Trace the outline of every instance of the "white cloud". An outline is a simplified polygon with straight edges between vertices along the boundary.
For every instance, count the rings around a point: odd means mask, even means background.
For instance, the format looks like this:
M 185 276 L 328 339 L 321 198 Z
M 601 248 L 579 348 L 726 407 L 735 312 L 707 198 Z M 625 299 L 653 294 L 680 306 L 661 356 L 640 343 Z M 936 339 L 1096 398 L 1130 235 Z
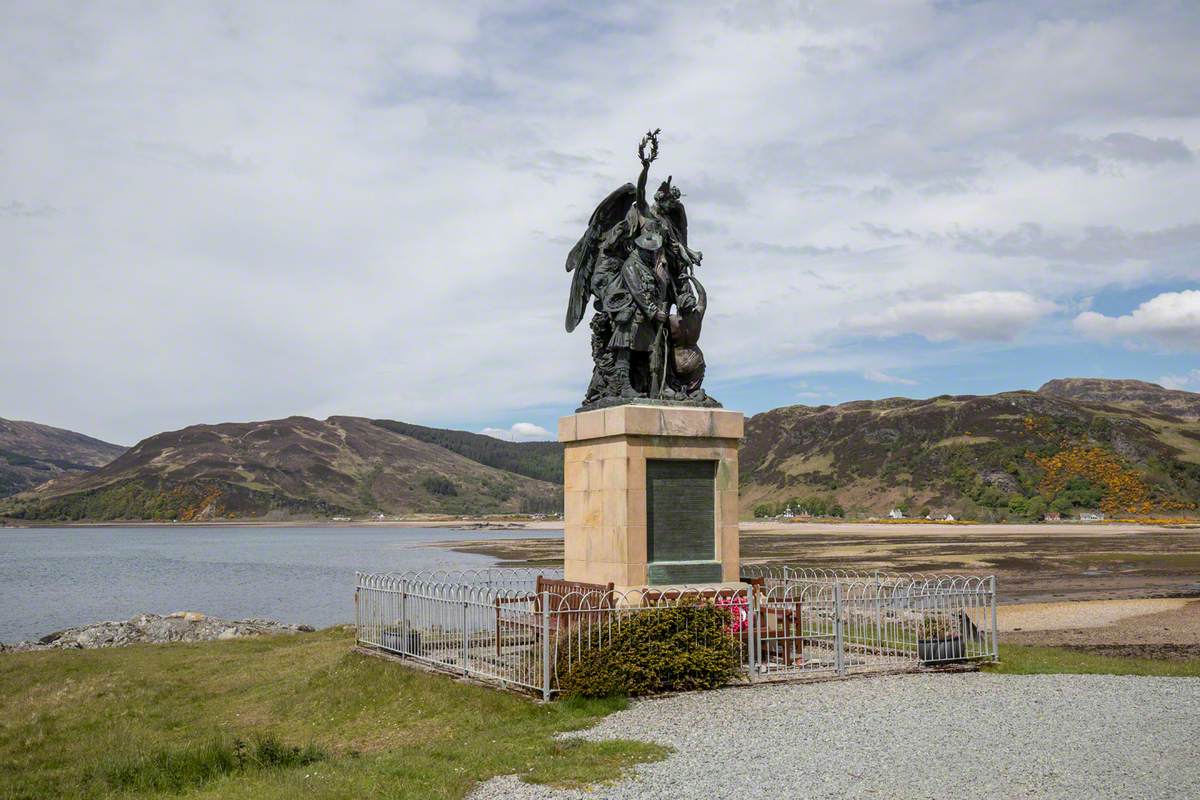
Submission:
M 851 318 L 847 325 L 851 330 L 884 336 L 916 334 L 936 343 L 956 339 L 971 341 L 1010 341 L 1042 317 L 1054 311 L 1057 305 L 1022 292 L 1002 291 L 977 291 L 935 299 L 906 301 L 899 299 L 887 307 Z
M 1163 375 L 1156 381 L 1166 389 L 1194 391 L 1200 388 L 1200 369 L 1196 369 L 1187 374 L 1179 375 Z
M 1192 7 L 937 3 L 735 4 L 692 5 L 505 3 L 302 6 L 264 2 L 161 4 L 150 10 L 100 4 L 0 4 L 0 232 L 3 286 L 13 301 L 0 314 L 0 370 L 4 416 L 38 419 L 121 442 L 200 421 L 359 413 L 442 426 L 469 420 L 525 419 L 575 408 L 591 374 L 587 329 L 564 334 L 565 254 L 601 197 L 638 174 L 633 148 L 647 126 L 663 126 L 663 147 L 651 181 L 673 174 L 686 195 L 691 244 L 706 254 L 699 272 L 711 299 L 702 342 L 715 395 L 721 383 L 836 369 L 851 375 L 894 362 L 894 342 L 865 341 L 847 318 L 892 315 L 866 332 L 911 331 L 934 341 L 1001 342 L 1074 298 L 1145 285 L 1172 287 L 1195 273 L 1200 180 L 1199 13 Z M 1020 300 L 964 315 L 962 298 L 999 297 Z M 882 240 L 865 225 L 913 235 Z
M 1074 327 L 1085 336 L 1099 340 L 1124 339 L 1134 343 L 1151 340 L 1172 348 L 1189 349 L 1200 349 L 1200 290 L 1188 290 L 1177 292 L 1165 292 L 1141 304 L 1129 314 L 1114 317 L 1091 311 L 1083 312 L 1074 319 Z
M 527 422 L 517 422 L 506 429 L 489 427 L 483 429 L 479 432 L 491 437 L 508 441 L 520 442 L 525 441 L 544 441 L 553 439 L 554 435 L 543 427 Z
M 895 384 L 910 385 L 917 385 L 918 381 L 889 374 L 883 371 L 876 369 L 868 369 L 863 374 L 863 378 L 871 382 Z

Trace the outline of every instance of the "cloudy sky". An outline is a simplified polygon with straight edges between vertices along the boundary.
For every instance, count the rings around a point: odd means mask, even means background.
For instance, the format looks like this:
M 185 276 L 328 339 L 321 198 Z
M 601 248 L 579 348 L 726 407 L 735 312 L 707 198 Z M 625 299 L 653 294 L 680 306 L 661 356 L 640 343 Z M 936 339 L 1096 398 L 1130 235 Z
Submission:
M 711 305 L 702 340 L 712 394 L 749 414 L 784 404 L 1034 388 L 1053 376 L 1135 377 L 1200 391 L 1200 8 L 1194 3 L 602 3 L 579 10 L 508 0 L 499 4 L 5 3 L 0 9 L 0 415 L 67 427 L 121 443 L 196 422 L 357 414 L 534 438 L 577 405 L 591 371 L 586 325 L 568 336 L 562 326 L 569 280 L 562 262 L 598 200 L 637 173 L 636 141 L 649 126 L 664 129 L 653 181 L 672 173 L 683 191 Z

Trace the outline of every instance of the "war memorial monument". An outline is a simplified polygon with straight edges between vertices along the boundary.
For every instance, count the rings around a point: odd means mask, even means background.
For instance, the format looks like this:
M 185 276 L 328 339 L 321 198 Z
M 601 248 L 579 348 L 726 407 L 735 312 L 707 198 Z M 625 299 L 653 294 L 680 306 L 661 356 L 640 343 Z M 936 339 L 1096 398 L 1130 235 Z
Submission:
M 669 175 L 647 201 L 649 169 L 659 154 L 658 129 L 645 134 L 637 150 L 642 167 L 636 185 L 628 182 L 604 198 L 592 215 L 587 229 L 567 257 L 566 269 L 572 276 L 565 326 L 569 333 L 580 324 L 590 303 L 592 374 L 580 409 L 559 420 L 558 436 L 565 448 L 565 580 L 630 588 L 676 584 L 697 585 L 738 582 L 738 445 L 743 433 L 743 414 L 724 408 L 704 390 L 705 364 L 698 337 L 709 300 L 697 273 L 703 254 L 690 246 L 682 192 Z
M 358 573 L 355 599 L 358 644 L 505 687 L 539 692 L 544 700 L 558 694 L 643 694 L 720 686 L 728 683 L 916 669 L 922 665 L 998 659 L 995 577 L 863 573 L 777 564 L 739 564 L 738 452 L 744 425 L 742 413 L 725 409 L 704 390 L 705 362 L 698 341 L 709 298 L 697 274 L 703 254 L 691 246 L 682 193 L 669 176 L 648 200 L 646 186 L 659 149 L 658 130 L 645 134 L 638 149 L 640 176 L 604 197 L 565 262 L 571 281 L 565 324 L 571 333 L 590 308 L 591 375 L 580 408 L 559 420 L 558 438 L 564 445 L 564 569 L 493 568 L 456 572 Z

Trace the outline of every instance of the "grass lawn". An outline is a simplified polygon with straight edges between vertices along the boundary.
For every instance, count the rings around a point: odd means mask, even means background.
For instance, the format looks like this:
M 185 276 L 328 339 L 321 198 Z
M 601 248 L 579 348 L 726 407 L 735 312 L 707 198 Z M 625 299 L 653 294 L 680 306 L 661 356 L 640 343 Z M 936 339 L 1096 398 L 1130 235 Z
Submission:
M 461 798 L 476 782 L 498 774 L 517 773 L 534 782 L 574 785 L 614 779 L 632 764 L 664 757 L 664 748 L 638 742 L 555 742 L 554 733 L 584 728 L 623 705 L 619 701 L 557 702 L 548 705 L 352 653 L 353 634 L 339 629 L 312 634 L 190 644 L 0 655 L 0 798 L 99 797 L 280 798 Z
M 1006 644 L 1002 642 L 1000 649 L 1000 663 L 983 666 L 984 671 L 1006 674 L 1099 674 L 1192 677 L 1200 677 L 1200 659 L 1145 659 L 1097 655 L 1059 647 L 1031 646 Z

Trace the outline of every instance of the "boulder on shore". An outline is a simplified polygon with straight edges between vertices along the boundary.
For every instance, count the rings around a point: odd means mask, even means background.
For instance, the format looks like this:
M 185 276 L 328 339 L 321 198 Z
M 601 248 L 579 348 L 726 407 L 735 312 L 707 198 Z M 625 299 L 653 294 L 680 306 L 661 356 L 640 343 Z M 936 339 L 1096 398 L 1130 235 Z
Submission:
M 289 634 L 314 631 L 309 625 L 290 625 L 267 619 L 226 620 L 191 611 L 180 611 L 165 615 L 145 613 L 124 621 L 104 621 L 52 633 L 35 641 L 26 641 L 9 645 L 0 643 L 0 652 L 13 652 L 54 649 L 88 649 L 122 646 L 130 644 L 209 641 L 270 634 Z

